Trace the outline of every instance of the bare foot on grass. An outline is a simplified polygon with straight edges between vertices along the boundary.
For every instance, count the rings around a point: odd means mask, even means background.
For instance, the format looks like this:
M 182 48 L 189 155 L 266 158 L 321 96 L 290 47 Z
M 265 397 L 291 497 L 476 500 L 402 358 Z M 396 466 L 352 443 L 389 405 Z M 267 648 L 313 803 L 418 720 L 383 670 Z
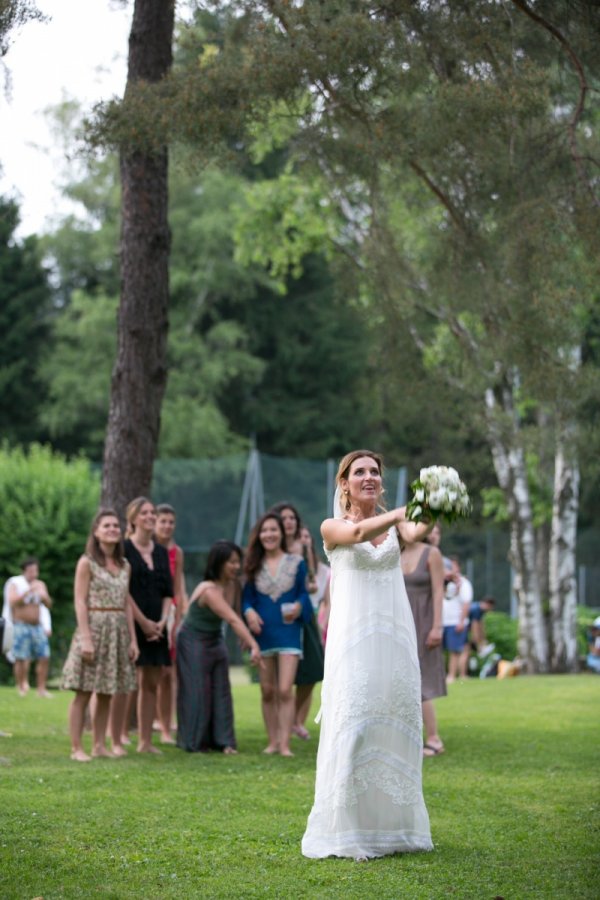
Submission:
M 151 744 L 140 744 L 137 748 L 137 753 L 147 753 L 157 755 L 162 755 L 162 751 Z
M 72 750 L 70 757 L 71 761 L 84 762 L 91 762 L 92 757 L 87 754 L 83 749 Z
M 92 753 L 92 757 L 97 758 L 114 758 L 115 754 L 103 746 L 93 747 Z

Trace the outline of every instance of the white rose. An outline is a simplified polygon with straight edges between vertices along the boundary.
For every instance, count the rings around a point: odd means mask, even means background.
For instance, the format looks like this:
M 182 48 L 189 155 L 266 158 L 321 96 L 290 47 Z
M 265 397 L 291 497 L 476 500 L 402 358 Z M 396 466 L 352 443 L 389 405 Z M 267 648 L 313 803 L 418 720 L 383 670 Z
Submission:
M 425 490 L 422 488 L 420 488 L 415 491 L 414 499 L 418 502 L 423 503 L 425 499 Z
M 444 501 L 444 495 L 439 491 L 432 491 L 429 495 L 428 499 L 428 503 L 431 509 L 437 510 L 441 509 Z

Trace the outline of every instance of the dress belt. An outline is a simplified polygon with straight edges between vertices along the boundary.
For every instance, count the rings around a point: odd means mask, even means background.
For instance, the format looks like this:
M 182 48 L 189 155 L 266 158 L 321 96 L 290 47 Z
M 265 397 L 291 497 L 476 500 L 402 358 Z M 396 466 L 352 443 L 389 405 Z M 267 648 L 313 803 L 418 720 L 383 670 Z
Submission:
M 124 608 L 107 607 L 93 608 L 88 606 L 88 612 L 125 612 Z

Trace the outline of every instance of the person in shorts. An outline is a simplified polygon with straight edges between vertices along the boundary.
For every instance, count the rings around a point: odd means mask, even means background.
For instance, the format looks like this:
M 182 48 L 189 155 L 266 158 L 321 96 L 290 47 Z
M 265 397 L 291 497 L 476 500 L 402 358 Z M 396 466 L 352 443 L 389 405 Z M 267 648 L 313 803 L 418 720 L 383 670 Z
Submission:
M 469 611 L 473 597 L 473 589 L 469 580 L 462 575 L 458 557 L 454 556 L 449 559 L 450 569 L 445 572 L 445 590 L 443 606 L 443 647 L 448 653 L 447 684 L 454 682 L 458 674 L 460 661 L 468 636 Z
M 22 574 L 9 579 L 6 586 L 6 596 L 13 624 L 13 638 L 12 655 L 14 659 L 14 672 L 17 689 L 22 697 L 29 691 L 29 673 L 31 661 L 36 660 L 36 678 L 38 695 L 47 698 L 52 696 L 47 689 L 50 652 L 49 640 L 43 625 L 41 608 L 51 609 L 52 603 L 45 583 L 39 579 L 39 564 L 36 558 L 30 557 L 21 564 Z

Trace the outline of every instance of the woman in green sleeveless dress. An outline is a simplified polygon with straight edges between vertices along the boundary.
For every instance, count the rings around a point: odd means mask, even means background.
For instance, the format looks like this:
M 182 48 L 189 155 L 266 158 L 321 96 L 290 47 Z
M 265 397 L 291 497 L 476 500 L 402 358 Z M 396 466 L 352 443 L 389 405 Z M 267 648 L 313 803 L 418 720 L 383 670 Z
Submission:
M 242 620 L 233 610 L 235 590 L 240 570 L 242 553 L 239 547 L 230 541 L 219 541 L 214 544 L 209 553 L 203 580 L 193 591 L 185 618 L 178 634 L 176 659 L 178 679 L 177 713 L 178 721 L 177 746 L 189 752 L 206 752 L 214 748 L 228 754 L 236 753 L 232 696 L 229 678 L 229 661 L 223 633 L 223 622 L 228 623 L 251 654 L 251 663 L 259 665 L 261 658 L 258 644 Z

